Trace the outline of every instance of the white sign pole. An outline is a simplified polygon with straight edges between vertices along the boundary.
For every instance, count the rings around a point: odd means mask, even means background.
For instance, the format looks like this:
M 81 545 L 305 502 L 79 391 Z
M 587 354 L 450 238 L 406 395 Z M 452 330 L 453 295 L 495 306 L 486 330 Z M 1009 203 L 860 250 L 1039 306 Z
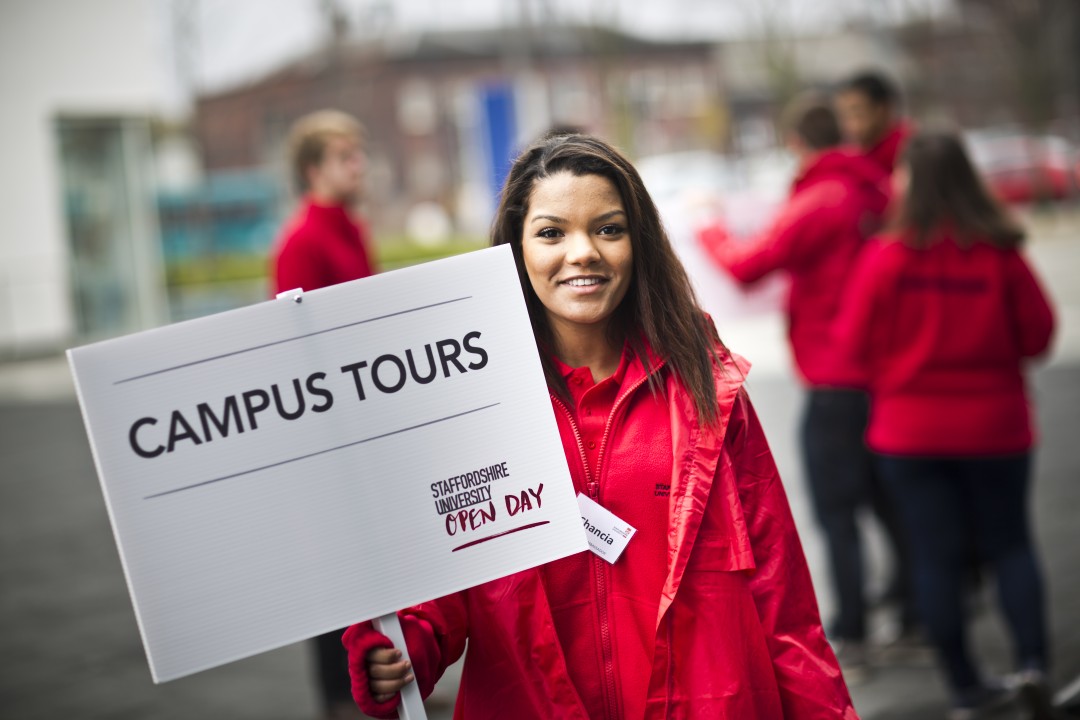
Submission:
M 427 720 L 426 712 L 423 704 L 423 700 L 413 671 L 414 681 L 406 685 L 400 692 L 399 716 L 401 720 Z M 401 653 L 403 659 L 411 663 L 406 643 L 400 621 L 396 613 L 390 613 L 371 620 L 376 631 L 386 636 Z M 296 289 L 277 294 L 277 299 L 293 300 L 298 303 L 302 301 L 303 289 Z
M 401 700 L 398 709 L 400 720 L 423 720 L 427 718 L 417 680 L 406 685 L 400 692 Z M 390 613 L 373 619 L 373 625 L 376 630 L 389 638 L 396 648 L 401 651 L 403 659 L 407 660 L 411 663 L 408 653 L 404 636 L 400 621 L 396 613 Z
M 400 720 L 427 720 L 426 714 L 421 693 L 413 669 L 414 680 L 401 689 L 398 710 Z M 400 621 L 396 613 L 391 613 L 374 618 L 372 622 L 376 631 L 386 636 L 401 653 L 404 660 L 411 662 Z M 302 301 L 303 289 L 296 289 L 276 294 L 277 299 L 291 300 L 298 303 Z

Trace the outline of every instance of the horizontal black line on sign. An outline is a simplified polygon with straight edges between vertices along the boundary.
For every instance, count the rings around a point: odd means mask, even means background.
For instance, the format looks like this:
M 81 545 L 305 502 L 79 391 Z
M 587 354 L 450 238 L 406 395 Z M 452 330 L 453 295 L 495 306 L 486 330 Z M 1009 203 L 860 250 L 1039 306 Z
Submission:
M 376 440 L 414 430 L 481 411 L 501 404 L 497 402 L 491 404 L 396 430 L 292 458 L 214 478 L 146 496 L 143 500 L 149 500 L 212 484 L 280 466 Z
M 282 344 L 367 323 L 402 315 L 470 299 L 472 295 L 462 297 L 365 319 L 297 336 L 283 339 L 198 360 L 149 372 L 115 381 L 113 385 L 117 385 L 165 373 L 184 368 Z
M 540 521 L 489 536 L 468 542 L 460 546 L 453 548 L 452 553 L 492 540 L 517 532 L 548 524 L 551 521 Z

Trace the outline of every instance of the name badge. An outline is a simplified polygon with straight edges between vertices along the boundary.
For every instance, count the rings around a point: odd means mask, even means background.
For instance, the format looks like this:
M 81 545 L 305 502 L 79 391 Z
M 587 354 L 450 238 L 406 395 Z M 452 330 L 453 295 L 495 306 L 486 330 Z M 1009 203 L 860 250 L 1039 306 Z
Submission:
M 610 563 L 614 564 L 636 532 L 636 528 L 631 526 L 584 494 L 579 493 L 577 497 L 584 528 L 588 541 L 589 549 L 596 555 Z

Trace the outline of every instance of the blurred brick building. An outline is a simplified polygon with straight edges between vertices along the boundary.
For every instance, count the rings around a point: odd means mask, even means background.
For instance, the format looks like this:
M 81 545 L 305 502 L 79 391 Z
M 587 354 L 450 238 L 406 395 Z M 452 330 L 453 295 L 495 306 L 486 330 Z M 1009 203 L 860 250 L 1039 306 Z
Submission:
M 336 107 L 357 115 L 370 131 L 368 212 L 378 231 L 400 232 L 411 208 L 422 202 L 442 205 L 460 231 L 484 233 L 501 176 L 517 149 L 552 126 L 575 126 L 607 136 L 636 156 L 683 149 L 722 148 L 729 136 L 717 51 L 712 43 L 653 43 L 611 30 L 570 26 L 535 28 L 495 29 L 397 35 L 363 41 L 338 41 L 251 84 L 197 99 L 194 125 L 206 171 L 268 168 L 285 179 L 283 140 L 291 123 L 300 115 L 320 107 Z

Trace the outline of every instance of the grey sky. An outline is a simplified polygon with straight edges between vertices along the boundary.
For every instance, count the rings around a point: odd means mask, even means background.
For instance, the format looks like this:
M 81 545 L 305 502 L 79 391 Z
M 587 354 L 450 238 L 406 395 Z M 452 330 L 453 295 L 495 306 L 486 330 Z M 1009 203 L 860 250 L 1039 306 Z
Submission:
M 826 29 L 853 20 L 886 22 L 914 13 L 942 13 L 949 7 L 949 0 L 705 0 L 452 0 L 337 0 L 354 32 L 384 32 L 503 25 L 518 21 L 524 7 L 533 23 L 541 27 L 548 18 L 618 26 L 645 36 L 718 39 L 753 34 L 767 22 L 795 32 Z M 221 89 L 260 75 L 284 61 L 314 48 L 326 33 L 321 9 L 333 0 L 164 0 L 173 18 L 188 17 L 185 47 L 189 71 L 195 85 L 203 90 Z

